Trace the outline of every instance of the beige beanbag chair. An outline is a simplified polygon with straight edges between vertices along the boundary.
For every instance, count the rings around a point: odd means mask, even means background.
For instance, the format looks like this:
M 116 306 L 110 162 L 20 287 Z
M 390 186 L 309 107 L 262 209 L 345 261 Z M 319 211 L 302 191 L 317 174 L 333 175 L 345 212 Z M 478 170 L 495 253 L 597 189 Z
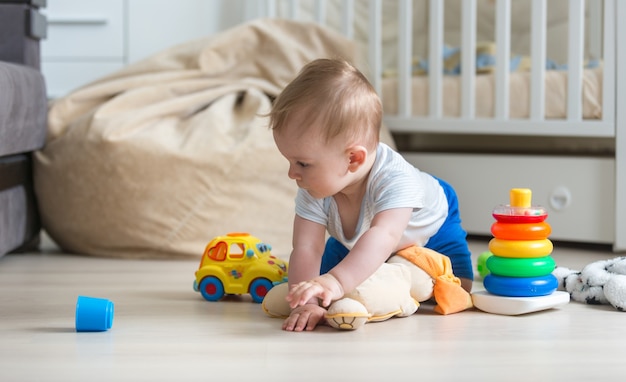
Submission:
M 235 231 L 246 231 L 271 244 L 276 255 L 284 257 L 290 253 L 296 184 L 287 177 L 287 162 L 276 149 L 264 114 L 269 111 L 271 100 L 297 73 L 304 64 L 317 57 L 356 57 L 353 43 L 334 32 L 317 25 L 281 20 L 264 19 L 245 24 L 211 37 L 194 41 L 172 48 L 79 89 L 50 104 L 48 143 L 34 156 L 34 178 L 43 226 L 53 240 L 67 251 L 92 255 L 123 257 L 175 257 L 200 256 L 207 242 L 216 236 Z

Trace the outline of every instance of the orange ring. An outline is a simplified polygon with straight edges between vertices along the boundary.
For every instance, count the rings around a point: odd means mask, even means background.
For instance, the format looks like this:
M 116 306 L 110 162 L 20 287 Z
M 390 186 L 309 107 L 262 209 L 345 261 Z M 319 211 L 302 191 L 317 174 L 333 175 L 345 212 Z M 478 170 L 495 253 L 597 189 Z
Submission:
M 522 258 L 539 257 L 547 256 L 551 254 L 553 249 L 553 244 L 549 239 L 535 240 L 505 240 L 494 238 L 489 243 L 489 249 L 491 253 L 497 256 L 504 257 Z
M 546 222 L 535 223 L 531 224 L 515 223 L 508 223 L 494 222 L 491 227 L 491 232 L 493 236 L 499 239 L 512 240 L 538 240 L 547 238 L 551 233 L 551 226 Z

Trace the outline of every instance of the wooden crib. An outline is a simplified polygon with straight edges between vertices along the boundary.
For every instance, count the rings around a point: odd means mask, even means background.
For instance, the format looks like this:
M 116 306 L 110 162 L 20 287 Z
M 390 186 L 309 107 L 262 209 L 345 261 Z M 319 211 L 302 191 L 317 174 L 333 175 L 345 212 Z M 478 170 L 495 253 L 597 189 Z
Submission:
M 514 187 L 527 187 L 533 189 L 533 202 L 548 208 L 553 240 L 606 244 L 618 252 L 626 249 L 626 103 L 626 77 L 615 70 L 626 63 L 626 34 L 626 26 L 617 20 L 626 20 L 626 3 L 614 0 L 516 0 L 309 0 L 270 0 L 248 3 L 248 15 L 313 20 L 339 30 L 367 49 L 365 69 L 383 101 L 385 123 L 395 135 L 399 150 L 416 166 L 452 182 L 458 192 L 464 225 L 470 234 L 490 235 L 492 207 L 508 202 L 508 190 Z

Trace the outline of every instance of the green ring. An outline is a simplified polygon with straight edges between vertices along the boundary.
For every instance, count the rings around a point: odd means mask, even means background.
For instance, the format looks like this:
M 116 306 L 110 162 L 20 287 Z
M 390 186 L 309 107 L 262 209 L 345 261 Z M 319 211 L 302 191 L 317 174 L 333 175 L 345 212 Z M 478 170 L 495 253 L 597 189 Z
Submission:
M 486 265 L 490 272 L 495 275 L 510 277 L 532 277 L 543 276 L 549 274 L 554 270 L 556 265 L 552 256 L 548 256 L 533 258 L 510 258 L 493 255 L 488 258 L 486 262 Z

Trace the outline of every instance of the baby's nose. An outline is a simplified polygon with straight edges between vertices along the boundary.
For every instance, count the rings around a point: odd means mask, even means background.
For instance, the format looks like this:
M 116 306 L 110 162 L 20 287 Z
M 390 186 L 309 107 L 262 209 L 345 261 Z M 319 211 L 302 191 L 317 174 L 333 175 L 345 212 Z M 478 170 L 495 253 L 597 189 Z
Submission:
M 300 179 L 300 175 L 295 171 L 294 166 L 290 166 L 289 168 L 288 175 L 289 178 L 294 180 L 298 180 Z

